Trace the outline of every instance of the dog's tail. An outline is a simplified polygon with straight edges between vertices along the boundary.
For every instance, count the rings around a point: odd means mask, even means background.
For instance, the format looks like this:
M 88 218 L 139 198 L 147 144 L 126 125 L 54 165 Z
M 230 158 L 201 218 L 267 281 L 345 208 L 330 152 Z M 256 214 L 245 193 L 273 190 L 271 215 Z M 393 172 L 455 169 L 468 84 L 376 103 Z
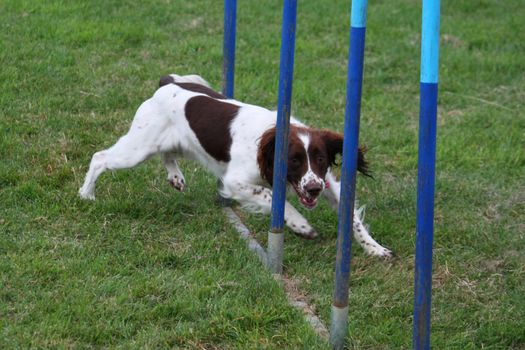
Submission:
M 210 84 L 204 79 L 201 76 L 197 75 L 190 75 L 180 76 L 176 74 L 172 74 L 161 77 L 159 83 L 159 87 L 177 82 L 180 83 L 193 83 L 205 86 L 209 88 L 210 88 Z

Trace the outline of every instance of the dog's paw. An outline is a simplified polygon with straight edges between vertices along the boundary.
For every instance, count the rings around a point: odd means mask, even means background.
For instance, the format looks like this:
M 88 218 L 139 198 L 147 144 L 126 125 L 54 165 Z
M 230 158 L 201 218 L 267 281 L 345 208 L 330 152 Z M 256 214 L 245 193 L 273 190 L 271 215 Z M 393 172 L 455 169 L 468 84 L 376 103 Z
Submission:
M 168 180 L 169 184 L 175 189 L 181 192 L 183 192 L 185 187 L 185 179 L 176 175 L 173 178 L 169 179 Z
M 386 260 L 391 259 L 394 257 L 394 253 L 390 250 L 381 246 L 377 247 L 372 247 L 368 249 L 367 253 L 370 255 Z
M 312 228 L 307 225 L 303 225 L 299 227 L 293 227 L 292 229 L 295 234 L 300 237 L 305 239 L 312 240 L 318 237 L 318 233 Z
M 83 187 L 81 188 L 80 188 L 78 193 L 81 198 L 86 200 L 90 200 L 94 201 L 95 199 L 94 191 L 87 190 Z

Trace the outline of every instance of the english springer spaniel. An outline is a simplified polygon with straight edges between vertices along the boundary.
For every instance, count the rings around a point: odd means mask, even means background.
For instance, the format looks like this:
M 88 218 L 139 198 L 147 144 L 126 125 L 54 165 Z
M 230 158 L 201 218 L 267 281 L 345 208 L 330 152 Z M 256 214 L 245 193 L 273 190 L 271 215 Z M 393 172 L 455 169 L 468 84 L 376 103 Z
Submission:
M 95 182 L 104 171 L 134 167 L 151 156 L 159 153 L 168 172 L 168 181 L 177 191 L 183 191 L 186 183 L 177 162 L 178 157 L 196 160 L 222 181 L 221 196 L 235 200 L 248 210 L 267 214 L 271 212 L 273 164 L 275 137 L 276 112 L 230 99 L 211 89 L 205 80 L 196 75 L 180 76 L 174 74 L 161 78 L 159 89 L 138 108 L 128 133 L 120 138 L 112 147 L 94 154 L 83 185 L 78 192 L 82 198 L 94 200 Z M 322 193 L 336 211 L 338 206 L 340 191 L 340 184 L 330 170 L 336 159 L 336 155 L 342 153 L 343 135 L 331 131 L 311 128 L 291 117 L 290 128 L 287 182 L 296 193 L 302 206 L 308 209 L 315 207 Z M 357 210 L 354 213 L 354 235 L 358 242 L 368 254 L 387 258 L 392 256 L 392 252 L 379 244 L 370 236 Z M 307 221 L 290 203 L 285 203 L 285 223 L 295 233 L 303 238 L 312 239 L 318 235 Z M 364 149 L 359 149 L 358 170 L 368 175 L 367 163 L 364 158 Z

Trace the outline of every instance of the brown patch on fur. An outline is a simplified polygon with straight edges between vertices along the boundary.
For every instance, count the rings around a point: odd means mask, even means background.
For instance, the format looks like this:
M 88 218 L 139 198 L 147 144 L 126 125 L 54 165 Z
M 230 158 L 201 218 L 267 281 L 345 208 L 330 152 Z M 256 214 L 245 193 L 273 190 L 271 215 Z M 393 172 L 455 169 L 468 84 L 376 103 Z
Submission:
M 160 79 L 159 84 L 159 88 L 166 85 L 170 84 L 175 83 L 175 81 L 173 77 L 169 75 L 165 76 L 162 76 Z
M 257 161 L 260 171 L 261 177 L 265 180 L 272 186 L 273 180 L 273 168 L 274 162 L 275 142 L 275 138 L 276 128 L 274 127 L 264 132 L 260 139 L 257 155 Z
M 308 170 L 308 155 L 303 144 L 298 136 L 301 128 L 291 127 L 290 129 L 290 133 L 288 149 L 288 162 L 287 181 L 295 186 L 299 185 L 301 178 L 305 175 Z
M 200 143 L 207 153 L 217 160 L 226 162 L 230 161 L 230 150 L 232 142 L 230 131 L 230 125 L 233 119 L 237 114 L 240 107 L 229 103 L 222 102 L 206 96 L 195 96 L 188 100 L 185 107 L 185 114 L 191 128 L 196 135 Z
M 220 99 L 227 99 L 227 97 L 216 91 L 204 85 L 188 82 L 176 82 L 172 76 L 168 75 L 160 78 L 159 84 L 159 88 L 166 85 L 170 84 L 174 84 L 186 90 L 207 95 L 213 98 Z
M 202 93 L 216 99 L 227 99 L 227 97 L 221 94 L 206 86 L 200 84 L 192 83 L 187 83 L 175 82 L 174 84 L 186 90 L 193 91 L 193 92 Z

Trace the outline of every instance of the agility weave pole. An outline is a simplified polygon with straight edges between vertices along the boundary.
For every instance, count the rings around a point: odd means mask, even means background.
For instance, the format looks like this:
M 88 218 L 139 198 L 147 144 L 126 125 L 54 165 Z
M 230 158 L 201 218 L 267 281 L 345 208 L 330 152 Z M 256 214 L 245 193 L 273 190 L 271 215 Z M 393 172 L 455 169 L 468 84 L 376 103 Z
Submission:
M 229 98 L 233 98 L 234 94 L 234 79 L 235 57 L 236 29 L 236 9 L 237 7 L 236 0 L 224 0 L 224 29 L 223 52 L 222 91 L 223 95 Z
M 430 314 L 431 296 L 435 177 L 439 44 L 440 0 L 423 0 L 421 58 L 420 101 L 420 128 L 419 133 L 415 271 L 414 276 L 414 306 L 413 349 L 430 349 Z M 357 164 L 357 159 L 366 26 L 367 0 L 353 0 L 351 7 L 351 21 L 345 120 L 338 230 L 334 296 L 331 319 L 330 342 L 334 349 L 342 349 L 348 332 L 348 295 L 351 254 L 353 217 Z M 283 15 L 277 127 L 274 167 L 271 227 L 269 232 L 267 254 L 256 241 L 249 237 L 249 232 L 240 221 L 233 211 L 225 211 L 249 246 L 273 274 L 282 274 L 284 215 L 286 184 L 286 168 L 293 73 L 297 0 L 284 0 Z M 233 76 L 235 41 L 236 0 L 225 0 L 225 17 L 223 91 L 226 96 L 233 97 Z
M 222 82 L 222 92 L 225 97 L 233 99 L 234 95 L 234 82 L 235 54 L 236 32 L 236 11 L 237 7 L 236 0 L 224 0 L 224 23 L 223 46 L 223 59 Z M 219 205 L 224 208 L 230 207 L 232 203 L 231 199 L 223 198 L 219 192 L 217 197 Z M 218 189 L 221 189 L 223 185 L 220 179 L 217 182 Z
M 415 263 L 413 345 L 413 349 L 430 349 L 430 324 L 432 273 L 432 256 L 434 209 L 436 143 L 439 46 L 440 0 L 423 0 L 422 21 L 420 98 L 420 120 L 418 162 L 418 177 L 416 227 L 416 254 Z M 341 182 L 341 200 L 339 208 L 339 219 L 336 268 L 336 276 L 332 314 L 330 340 L 333 349 L 342 349 L 348 326 L 348 283 L 351 254 L 351 243 L 352 215 L 355 196 L 355 181 L 358 140 L 366 24 L 367 0 L 352 0 L 347 92 L 347 101 L 345 115 L 345 134 Z
M 271 226 L 268 235 L 268 268 L 273 273 L 282 273 L 282 266 L 284 246 L 284 219 L 286 188 L 288 145 L 292 90 L 296 24 L 297 0 L 285 0 L 283 7 L 282 32 L 280 59 L 280 69 L 278 103 L 275 144 L 271 222 Z
M 341 176 L 341 189 L 338 216 L 337 249 L 335 268 L 335 281 L 333 301 L 331 315 L 330 342 L 333 348 L 342 350 L 348 330 L 348 310 L 349 278 L 351 258 L 353 216 L 355 201 L 355 193 L 359 136 L 360 114 L 363 74 L 367 2 L 366 0 L 352 1 L 351 14 L 350 42 L 349 46 L 347 88 L 345 113 L 344 134 Z
M 328 330 L 303 297 L 299 296 L 292 290 L 296 288 L 292 281 L 282 274 L 284 215 L 284 192 L 280 204 L 281 208 L 271 209 L 280 211 L 280 216 L 271 215 L 274 220 L 280 225 L 280 230 L 274 229 L 274 224 L 269 232 L 268 245 L 268 252 L 252 237 L 249 231 L 235 212 L 229 206 L 231 202 L 219 196 L 220 203 L 223 207 L 223 211 L 230 222 L 235 228 L 250 250 L 258 257 L 259 261 L 273 273 L 274 277 L 284 288 L 289 304 L 302 312 L 306 320 L 319 337 L 328 340 Z M 289 25 L 283 25 L 283 43 L 289 44 L 281 50 L 281 75 L 279 93 L 279 102 L 281 117 L 281 123 L 285 124 L 287 131 L 289 127 L 293 65 L 294 42 L 290 45 L 290 36 L 294 41 L 295 35 L 295 27 L 296 1 L 286 3 L 282 20 Z M 223 95 L 233 99 L 234 89 L 235 46 L 236 16 L 236 0 L 225 0 L 224 5 L 223 80 Z M 288 132 L 283 133 L 281 128 L 281 145 L 285 145 L 286 149 L 280 151 L 286 160 Z M 283 61 L 287 62 L 286 69 L 282 67 Z M 281 188 L 286 188 L 286 182 L 284 181 Z M 281 178 L 286 179 L 286 174 Z M 286 172 L 286 161 L 284 165 Z
M 423 0 L 422 19 L 420 99 L 419 143 L 418 154 L 418 167 L 416 241 L 414 285 L 414 308 L 413 349 L 430 349 L 430 323 L 432 276 L 432 250 L 434 230 L 434 202 L 435 180 L 436 142 L 437 116 L 438 79 L 439 47 L 440 7 L 440 0 Z

